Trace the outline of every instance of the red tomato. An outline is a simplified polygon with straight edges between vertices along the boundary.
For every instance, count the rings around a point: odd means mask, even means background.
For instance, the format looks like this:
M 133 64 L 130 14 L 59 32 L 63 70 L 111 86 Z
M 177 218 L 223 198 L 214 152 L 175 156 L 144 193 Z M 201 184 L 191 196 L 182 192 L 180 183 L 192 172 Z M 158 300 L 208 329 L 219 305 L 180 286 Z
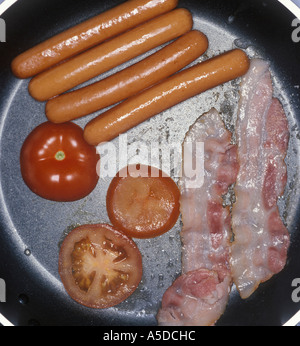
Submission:
M 135 171 L 135 176 L 132 176 L 133 166 L 129 166 L 119 172 L 112 181 L 108 189 L 107 198 L 107 210 L 111 223 L 131 237 L 140 238 L 151 238 L 163 234 L 172 228 L 176 222 L 179 216 L 179 204 L 180 192 L 175 182 L 160 170 L 156 168 L 148 166 L 138 165 L 138 170 Z
M 49 122 L 45 122 L 35 128 L 26 139 L 22 147 L 20 158 L 21 171 L 24 181 L 32 191 L 43 198 L 55 201 L 74 201 L 82 198 L 89 194 L 95 187 L 98 181 L 99 177 L 96 170 L 96 165 L 100 158 L 96 151 L 96 148 L 86 143 L 83 137 L 83 130 L 77 125 L 70 122 L 68 123 L 56 124 Z
M 140 252 L 134 241 L 108 224 L 96 224 L 79 226 L 70 232 L 62 243 L 59 256 L 59 273 L 64 286 L 70 297 L 79 303 L 88 307 L 95 308 L 106 308 L 114 306 L 120 303 L 127 298 L 135 291 L 139 284 L 142 276 L 142 257 Z

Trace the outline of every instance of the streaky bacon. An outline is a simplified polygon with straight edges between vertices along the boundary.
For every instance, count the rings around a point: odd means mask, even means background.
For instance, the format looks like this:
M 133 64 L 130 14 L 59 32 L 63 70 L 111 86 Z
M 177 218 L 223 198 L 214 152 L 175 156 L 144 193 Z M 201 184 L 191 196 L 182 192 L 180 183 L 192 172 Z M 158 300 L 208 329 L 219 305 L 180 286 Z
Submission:
M 230 267 L 230 246 L 231 232 L 229 207 L 223 207 L 222 195 L 228 191 L 228 187 L 234 183 L 238 174 L 237 147 L 231 143 L 231 134 L 225 127 L 217 110 L 213 109 L 201 116 L 190 129 L 187 134 L 184 143 L 204 143 L 204 184 L 200 187 L 191 185 L 191 180 L 183 174 L 179 182 L 179 187 L 181 191 L 181 212 L 183 225 L 181 236 L 183 245 L 182 252 L 182 275 L 174 281 L 171 287 L 167 289 L 162 299 L 162 304 L 157 316 L 158 324 L 165 326 L 203 326 L 214 325 L 226 308 L 232 282 Z M 193 151 L 193 161 L 195 162 L 197 153 Z M 183 157 L 183 162 L 187 158 Z
M 287 179 L 287 172 L 284 160 L 287 152 L 289 138 L 288 123 L 283 108 L 278 99 L 273 98 L 273 89 L 269 65 L 266 61 L 259 59 L 253 59 L 248 72 L 242 79 L 240 91 L 240 99 L 236 131 L 240 169 L 235 187 L 236 202 L 232 210 L 232 226 L 234 234 L 234 241 L 232 245 L 231 264 L 233 279 L 242 298 L 248 298 L 260 284 L 282 270 L 285 265 L 289 243 L 289 234 L 280 217 L 277 202 L 278 197 L 283 193 Z

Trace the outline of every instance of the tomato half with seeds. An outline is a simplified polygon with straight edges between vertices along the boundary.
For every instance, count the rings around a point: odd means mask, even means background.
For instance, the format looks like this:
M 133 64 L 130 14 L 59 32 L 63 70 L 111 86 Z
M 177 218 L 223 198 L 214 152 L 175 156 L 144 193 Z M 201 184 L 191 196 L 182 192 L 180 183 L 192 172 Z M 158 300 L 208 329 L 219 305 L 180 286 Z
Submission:
M 108 189 L 106 202 L 108 215 L 112 224 L 116 227 L 124 232 L 131 237 L 136 238 L 152 238 L 160 235 L 168 231 L 175 225 L 180 213 L 179 206 L 180 193 L 176 183 L 172 179 L 157 168 L 144 165 L 130 165 L 121 170 L 113 179 Z
M 139 284 L 142 276 L 142 256 L 135 242 L 130 238 L 110 225 L 106 224 L 97 224 L 93 225 L 83 225 L 76 228 L 70 232 L 64 240 L 61 246 L 59 256 L 59 273 L 64 286 L 69 296 L 82 305 L 93 308 L 106 308 L 114 306 L 120 303 L 126 299 L 135 291 Z
M 50 122 L 44 122 L 35 128 L 28 136 L 25 140 L 21 149 L 20 160 L 21 171 L 23 179 L 29 188 L 35 193 L 45 199 L 62 202 L 73 201 L 78 200 L 88 195 L 95 187 L 99 178 L 96 167 L 100 157 L 95 147 L 88 144 L 83 137 L 83 130 L 77 125 L 71 122 L 59 124 L 55 124 Z

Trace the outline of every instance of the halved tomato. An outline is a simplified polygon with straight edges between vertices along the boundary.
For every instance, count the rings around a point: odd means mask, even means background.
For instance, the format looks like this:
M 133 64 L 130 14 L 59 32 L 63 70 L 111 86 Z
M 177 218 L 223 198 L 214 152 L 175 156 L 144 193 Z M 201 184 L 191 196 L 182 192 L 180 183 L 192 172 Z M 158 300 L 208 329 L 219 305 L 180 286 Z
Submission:
M 61 246 L 59 256 L 59 273 L 64 286 L 69 295 L 77 302 L 88 307 L 95 308 L 106 308 L 114 306 L 120 303 L 130 296 L 136 289 L 140 282 L 142 275 L 142 256 L 135 242 L 124 234 L 108 224 L 97 224 L 93 225 L 83 225 L 76 228 L 71 231 L 64 240 Z
M 138 165 L 136 170 L 135 165 L 131 165 L 121 170 L 112 181 L 108 189 L 107 196 L 107 210 L 111 223 L 116 227 L 131 237 L 138 238 L 150 238 L 158 236 L 166 232 L 172 228 L 176 222 L 179 216 L 179 204 L 180 192 L 175 182 L 160 170 L 154 167 L 142 165 Z

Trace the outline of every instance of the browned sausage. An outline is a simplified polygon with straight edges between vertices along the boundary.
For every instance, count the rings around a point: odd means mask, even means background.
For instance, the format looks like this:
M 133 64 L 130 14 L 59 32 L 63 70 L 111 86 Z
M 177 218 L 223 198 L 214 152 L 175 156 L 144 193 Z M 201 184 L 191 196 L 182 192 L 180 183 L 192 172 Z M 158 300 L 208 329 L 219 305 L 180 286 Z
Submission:
M 147 89 L 112 108 L 90 121 L 86 126 L 84 130 L 84 137 L 89 144 L 96 145 L 110 140 L 125 132 L 135 126 L 153 116 L 185 100 L 209 89 L 238 77 L 246 73 L 249 68 L 249 60 L 246 54 L 241 50 L 235 49 L 184 70 Z
M 20 78 L 29 78 L 64 60 L 98 44 L 110 38 L 128 30 L 146 21 L 175 8 L 178 4 L 178 0 L 130 0 L 123 3 L 82 23 L 63 32 L 43 42 L 21 54 L 14 59 L 11 66 L 14 74 Z
M 114 104 L 129 97 L 171 75 L 183 68 L 203 54 L 208 49 L 208 41 L 206 36 L 199 31 L 193 30 L 182 36 L 173 42 L 152 55 L 137 63 L 100 81 L 80 89 L 59 96 L 48 101 L 46 105 L 46 115 L 49 120 L 56 123 L 64 122 L 78 118 Z
M 29 92 L 36 100 L 43 101 L 60 94 L 135 57 L 148 51 L 181 35 L 191 30 L 193 23 L 192 15 L 187 9 L 176 9 L 145 23 L 115 38 L 85 52 L 34 77 L 29 84 Z

